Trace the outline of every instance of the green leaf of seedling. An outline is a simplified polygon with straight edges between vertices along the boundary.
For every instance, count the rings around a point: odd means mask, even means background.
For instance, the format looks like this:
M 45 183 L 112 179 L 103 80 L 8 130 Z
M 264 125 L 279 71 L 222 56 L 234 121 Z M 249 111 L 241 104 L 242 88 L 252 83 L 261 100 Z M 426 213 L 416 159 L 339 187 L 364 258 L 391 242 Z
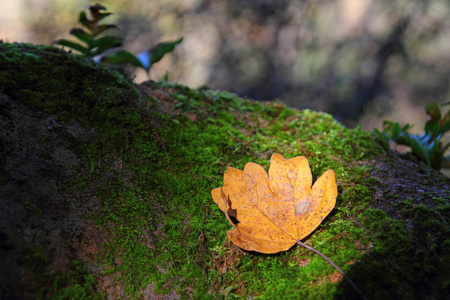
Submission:
M 95 37 L 107 30 L 115 28 L 117 28 L 117 26 L 115 25 L 109 24 L 105 24 L 103 25 L 99 25 L 95 26 L 92 30 L 92 37 Z
M 427 134 L 431 134 L 432 137 L 437 137 L 441 132 L 440 119 L 441 121 L 441 112 L 439 106 L 434 102 L 429 102 L 425 105 L 425 109 L 426 113 L 430 116 L 430 120 L 426 122 L 424 129 Z
M 69 33 L 73 35 L 86 45 L 86 47 L 67 40 L 58 40 L 53 43 L 68 47 L 81 53 L 89 57 L 98 57 L 106 51 L 110 49 L 118 47 L 123 44 L 123 39 L 118 37 L 110 36 L 95 39 L 97 36 L 110 29 L 117 28 L 117 25 L 108 24 L 98 25 L 99 21 L 112 14 L 107 12 L 106 13 L 100 12 L 107 8 L 99 4 L 95 4 L 88 7 L 91 19 L 84 10 L 79 13 L 79 23 L 88 29 L 88 31 L 78 28 L 72 28 Z M 137 57 L 129 52 L 124 50 L 108 55 L 103 56 L 99 59 L 95 58 L 94 60 L 104 63 L 115 64 L 124 64 L 128 63 L 134 66 L 145 69 L 148 73 L 152 65 L 162 59 L 164 55 L 174 50 L 177 44 L 182 43 L 183 37 L 177 40 L 158 44 L 154 47 L 147 51 L 140 53 Z
M 393 139 L 399 135 L 400 129 L 399 131 L 400 124 L 385 120 L 383 123 L 383 132 L 385 132 L 389 137 Z
M 387 133 L 383 131 L 381 131 L 376 128 L 375 129 L 374 127 L 373 132 L 382 138 L 386 143 L 389 142 L 389 138 L 390 139 Z
M 387 121 L 387 120 L 383 122 L 383 131 L 384 135 L 390 139 L 394 140 L 396 143 L 404 145 L 410 145 L 410 140 L 409 136 L 407 132 L 412 126 L 408 124 L 404 125 L 402 128 L 398 122 Z
M 373 129 L 374 133 L 375 133 L 382 136 L 385 136 L 384 133 L 376 128 Z
M 54 42 L 53 43 L 58 45 L 68 47 L 79 52 L 83 54 L 88 55 L 89 51 L 89 49 L 81 45 L 71 41 L 63 39 L 61 39 Z
M 410 135 L 410 145 L 414 153 L 415 153 L 426 160 L 428 166 L 433 167 L 437 164 L 434 160 L 432 165 L 432 161 L 433 155 L 436 159 L 436 155 L 438 151 L 440 137 L 442 136 L 438 136 L 435 140 L 430 134 L 424 134 L 420 136 L 416 135 Z
M 161 60 L 164 55 L 171 52 L 175 49 L 175 46 L 183 41 L 183 38 L 181 38 L 177 40 L 172 42 L 166 42 L 157 44 L 157 45 L 148 51 L 150 54 L 150 64 L 148 68 L 150 69 L 151 65 Z
M 403 126 L 402 131 L 402 132 L 406 132 L 405 133 L 414 126 L 411 126 L 413 125 L 407 124 Z
M 411 147 L 414 153 L 415 153 L 426 160 L 427 165 L 430 166 L 430 158 L 428 153 L 424 146 L 421 142 L 416 139 L 412 138 L 411 141 Z
M 112 13 L 99 13 L 98 17 L 97 18 L 96 17 L 96 21 L 97 19 L 98 18 L 98 19 L 97 23 L 98 22 L 105 18 L 106 17 L 112 15 Z
M 104 18 L 112 14 L 113 13 L 103 13 L 99 11 L 106 10 L 106 7 L 103 6 L 97 3 L 97 4 L 89 6 L 89 9 L 93 18 L 93 21 L 97 23 Z
M 432 121 L 440 120 L 441 118 L 441 112 L 439 106 L 434 102 L 428 102 L 425 106 L 425 110 L 428 115 L 430 115 Z
M 425 160 L 428 166 L 436 170 L 440 170 L 442 166 L 446 167 L 447 163 L 444 160 L 444 154 L 447 149 L 450 148 L 450 142 L 443 146 L 441 140 L 442 136 L 447 132 L 450 131 L 450 110 L 442 117 L 441 111 L 438 105 L 432 101 L 426 104 L 425 109 L 426 113 L 430 116 L 430 120 L 425 125 L 425 133 L 421 135 L 412 135 L 407 132 L 412 126 L 408 124 L 402 127 L 397 123 L 387 120 L 383 122 L 383 132 L 374 129 L 374 132 L 392 140 L 393 140 L 399 144 L 410 146 L 413 152 Z
M 430 150 L 430 163 L 432 168 L 436 170 L 440 170 L 441 169 L 443 165 L 444 155 L 447 146 L 442 147 L 442 144 L 440 140 L 442 136 L 443 135 L 439 135 L 434 141 L 433 147 Z
M 123 43 L 123 39 L 118 37 L 108 36 L 93 41 L 92 46 L 93 50 L 94 48 L 96 50 L 92 51 L 93 56 L 98 55 L 106 51 L 107 50 L 121 46 Z
M 88 28 L 91 32 L 94 26 L 95 26 L 95 22 L 92 21 L 88 19 L 85 12 L 83 11 L 82 10 L 79 14 L 79 19 L 78 23 L 81 24 L 87 28 Z
M 113 25 L 97 25 L 101 20 L 108 16 L 112 14 L 113 13 L 101 13 L 100 10 L 106 10 L 106 8 L 105 7 L 98 4 L 96 4 L 89 7 L 92 16 L 92 20 L 88 19 L 87 15 L 85 11 L 81 11 L 79 15 L 79 20 L 78 22 L 90 30 L 93 36 L 94 37 L 108 29 L 115 27 L 117 26 Z
M 91 41 L 91 36 L 82 29 L 80 28 L 71 28 L 69 32 L 72 35 L 76 37 L 87 45 L 89 45 Z
M 440 133 L 441 135 L 441 128 L 439 120 L 431 120 L 427 122 L 426 123 L 424 129 L 427 134 L 431 134 L 433 137 L 437 137 Z
M 430 167 L 436 170 L 440 170 L 442 168 L 444 161 L 443 162 L 444 156 L 444 152 L 440 151 L 437 148 L 435 151 L 431 151 L 430 154 Z
M 397 138 L 401 133 L 401 128 L 399 124 L 400 123 L 393 123 L 391 127 L 391 131 L 392 135 L 393 138 Z
M 105 37 L 104 37 L 97 39 L 93 42 L 93 46 L 95 47 L 106 46 L 111 47 L 112 45 L 116 45 L 113 47 L 117 47 L 122 45 L 123 43 L 123 39 L 119 37 L 111 36 L 107 36 Z
M 120 50 L 112 54 L 103 56 L 101 59 L 102 64 L 103 63 L 110 64 L 128 64 L 128 63 L 134 66 L 146 69 L 145 67 L 137 57 L 131 53 L 125 50 Z

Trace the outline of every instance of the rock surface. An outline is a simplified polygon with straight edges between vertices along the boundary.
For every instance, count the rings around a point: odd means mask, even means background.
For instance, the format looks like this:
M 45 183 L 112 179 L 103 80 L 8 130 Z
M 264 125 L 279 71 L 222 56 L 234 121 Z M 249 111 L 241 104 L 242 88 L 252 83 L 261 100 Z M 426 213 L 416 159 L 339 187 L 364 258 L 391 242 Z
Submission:
M 242 169 L 250 160 L 267 166 L 272 153 L 278 152 L 288 157 L 307 155 L 315 178 L 331 167 L 336 171 L 339 190 L 338 202 L 334 211 L 305 242 L 324 253 L 344 269 L 369 299 L 444 299 L 450 292 L 450 183 L 448 178 L 421 165 L 416 158 L 392 153 L 376 136 L 358 129 L 345 129 L 329 115 L 310 111 L 296 111 L 276 102 L 262 103 L 241 99 L 230 93 L 207 90 L 197 91 L 177 84 L 146 82 L 136 87 L 128 78 L 86 60 L 53 48 L 28 45 L 0 44 L 0 239 L 0 299 L 67 297 L 121 299 L 125 298 L 164 299 L 204 297 L 280 298 L 287 297 L 353 299 L 359 297 L 336 271 L 318 256 L 298 246 L 282 254 L 268 255 L 242 251 L 227 240 L 225 232 L 230 226 L 213 202 L 209 192 L 220 184 L 227 165 Z

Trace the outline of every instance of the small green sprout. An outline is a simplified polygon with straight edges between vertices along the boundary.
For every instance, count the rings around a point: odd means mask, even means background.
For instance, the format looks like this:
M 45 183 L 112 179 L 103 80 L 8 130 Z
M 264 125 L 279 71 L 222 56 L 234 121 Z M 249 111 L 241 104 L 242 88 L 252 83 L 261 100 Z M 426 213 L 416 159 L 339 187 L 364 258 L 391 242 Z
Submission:
M 53 42 L 55 44 L 75 50 L 93 59 L 97 62 L 108 64 L 129 64 L 144 69 L 148 74 L 152 65 L 162 59 L 164 55 L 171 52 L 175 49 L 176 45 L 182 42 L 183 38 L 170 42 L 159 43 L 154 47 L 146 51 L 139 53 L 137 56 L 125 50 L 120 50 L 113 53 L 104 55 L 105 51 L 121 46 L 124 43 L 122 38 L 114 36 L 99 37 L 100 34 L 110 29 L 117 28 L 117 26 L 112 24 L 99 24 L 99 22 L 113 13 L 105 12 L 107 8 L 99 4 L 95 4 L 88 7 L 91 17 L 89 20 L 85 11 L 80 11 L 79 16 L 78 23 L 84 26 L 85 29 L 75 27 L 70 29 L 69 33 L 77 38 L 82 43 L 78 43 L 65 39 L 61 39 Z
M 100 62 L 108 64 L 130 64 L 136 67 L 142 68 L 148 73 L 149 73 L 151 66 L 155 63 L 161 60 L 164 55 L 174 50 L 176 45 L 182 42 L 183 38 L 181 38 L 175 41 L 160 43 L 154 47 L 147 51 L 141 52 L 136 56 L 129 52 L 125 50 L 120 50 L 112 54 L 106 55 L 100 58 Z
M 82 42 L 83 43 L 78 43 L 64 39 L 54 41 L 55 44 L 68 47 L 81 53 L 91 58 L 95 56 L 100 55 L 107 50 L 121 46 L 123 43 L 123 39 L 118 37 L 110 36 L 98 38 L 98 36 L 107 30 L 117 28 L 117 26 L 112 24 L 97 24 L 103 19 L 112 14 L 100 12 L 107 9 L 100 4 L 90 5 L 88 9 L 93 19 L 88 19 L 86 12 L 82 10 L 79 14 L 79 18 L 78 23 L 84 26 L 86 30 L 75 27 L 70 29 L 69 33 Z
M 444 145 L 442 142 L 442 138 L 450 129 L 450 109 L 444 117 L 442 117 L 441 111 L 438 105 L 432 101 L 426 104 L 425 109 L 426 113 L 430 116 L 430 120 L 427 121 L 424 128 L 425 132 L 421 135 L 407 133 L 412 126 L 409 123 L 402 127 L 399 123 L 390 121 L 383 121 L 383 131 L 381 132 L 374 128 L 374 132 L 389 140 L 392 140 L 399 144 L 409 146 L 411 147 L 413 153 L 424 159 L 428 166 L 436 170 L 440 170 L 443 166 L 447 168 L 448 166 L 444 165 L 444 162 L 450 161 L 450 157 L 444 157 L 445 152 L 450 146 L 450 142 Z M 445 105 L 450 103 L 443 103 Z

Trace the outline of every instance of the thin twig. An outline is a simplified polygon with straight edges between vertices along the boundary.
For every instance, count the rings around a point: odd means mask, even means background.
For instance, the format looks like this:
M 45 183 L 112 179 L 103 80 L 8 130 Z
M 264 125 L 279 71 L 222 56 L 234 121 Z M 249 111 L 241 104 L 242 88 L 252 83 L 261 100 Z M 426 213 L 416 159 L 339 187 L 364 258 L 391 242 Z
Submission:
M 300 241 L 297 241 L 297 245 L 298 244 L 318 254 L 331 264 L 353 287 L 360 295 L 363 298 L 361 299 L 367 300 L 367 299 L 364 295 L 359 289 L 347 275 L 333 262 L 327 257 L 323 254 L 317 250 L 305 244 Z

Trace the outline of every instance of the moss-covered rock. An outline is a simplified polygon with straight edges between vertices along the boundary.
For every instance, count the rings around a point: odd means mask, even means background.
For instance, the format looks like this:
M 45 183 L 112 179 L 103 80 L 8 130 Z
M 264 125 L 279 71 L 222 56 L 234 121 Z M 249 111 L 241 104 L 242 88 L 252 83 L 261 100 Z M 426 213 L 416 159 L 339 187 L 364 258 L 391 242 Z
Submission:
M 339 192 L 336 208 L 305 242 L 324 253 L 343 269 L 369 299 L 438 299 L 450 294 L 450 224 L 450 181 L 438 173 L 388 151 L 386 146 L 368 131 L 343 127 L 329 115 L 308 110 L 299 111 L 275 102 L 262 103 L 239 98 L 234 94 L 210 90 L 194 90 L 177 84 L 148 82 L 136 86 L 126 77 L 86 59 L 51 47 L 1 43 L 0 48 L 0 205 L 0 256 L 3 260 L 1 297 L 118 298 L 151 297 L 177 298 L 256 298 L 357 299 L 358 295 L 336 270 L 318 255 L 296 246 L 284 253 L 265 255 L 243 251 L 229 243 L 225 233 L 231 226 L 212 200 L 210 190 L 222 186 L 223 173 L 228 165 L 242 169 L 247 162 L 254 161 L 267 167 L 272 153 L 277 152 L 288 158 L 303 154 L 308 158 L 314 178 L 331 168 L 336 172 Z

